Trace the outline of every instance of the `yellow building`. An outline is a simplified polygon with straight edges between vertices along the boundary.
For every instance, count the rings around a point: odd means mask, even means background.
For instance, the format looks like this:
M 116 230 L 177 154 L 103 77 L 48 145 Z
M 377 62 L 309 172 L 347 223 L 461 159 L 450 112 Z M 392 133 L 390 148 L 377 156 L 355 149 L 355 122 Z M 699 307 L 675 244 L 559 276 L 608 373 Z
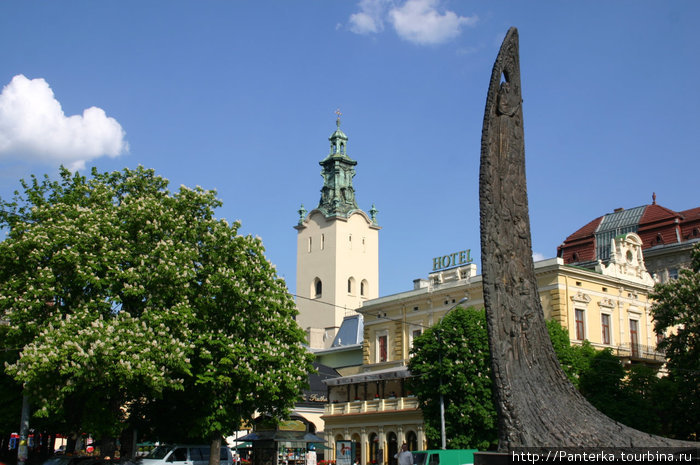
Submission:
M 483 307 L 481 276 L 477 275 L 468 250 L 434 258 L 433 270 L 426 279 L 415 280 L 413 290 L 367 301 L 358 311 L 364 318 L 363 364 L 359 373 L 328 380 L 329 400 L 323 417 L 326 441 L 334 449 L 337 441 L 353 441 L 360 465 L 374 462 L 395 465 L 394 455 L 402 442 L 407 442 L 412 450 L 426 448 L 422 413 L 416 398 L 410 395 L 404 382 L 410 374 L 406 367 L 414 338 L 434 324 L 456 305 Z M 545 318 L 558 320 L 568 330 L 572 344 L 588 340 L 596 348 L 610 348 L 627 363 L 645 363 L 661 365 L 664 356 L 657 352 L 648 296 L 654 283 L 644 266 L 639 236 L 632 233 L 613 238 L 611 242 L 611 257 L 607 264 L 599 263 L 594 270 L 565 265 L 560 257 L 534 263 Z

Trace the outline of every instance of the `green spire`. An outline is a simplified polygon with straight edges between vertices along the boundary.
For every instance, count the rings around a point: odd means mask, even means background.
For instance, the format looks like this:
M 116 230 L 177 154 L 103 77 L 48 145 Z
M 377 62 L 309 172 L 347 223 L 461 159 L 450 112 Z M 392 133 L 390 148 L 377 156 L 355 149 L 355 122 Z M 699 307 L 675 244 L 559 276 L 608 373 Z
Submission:
M 306 215 L 307 211 L 304 207 L 302 203 L 301 206 L 299 210 L 298 211 L 299 215 L 299 219 L 298 224 L 301 225 L 303 224 L 303 221 Z
M 370 210 L 369 209 L 370 216 L 372 223 L 376 225 L 377 224 L 376 215 L 378 212 L 378 211 L 373 203 L 372 206 Z
M 346 152 L 348 138 L 340 128 L 340 111 L 337 109 L 336 130 L 329 138 L 330 144 L 330 154 L 319 163 L 323 168 L 321 174 L 324 179 L 324 184 L 321 190 L 321 197 L 318 209 L 322 211 L 326 217 L 337 216 L 347 216 L 351 212 L 358 209 L 356 202 L 352 179 L 355 174 L 354 166 L 358 163 L 348 157 Z

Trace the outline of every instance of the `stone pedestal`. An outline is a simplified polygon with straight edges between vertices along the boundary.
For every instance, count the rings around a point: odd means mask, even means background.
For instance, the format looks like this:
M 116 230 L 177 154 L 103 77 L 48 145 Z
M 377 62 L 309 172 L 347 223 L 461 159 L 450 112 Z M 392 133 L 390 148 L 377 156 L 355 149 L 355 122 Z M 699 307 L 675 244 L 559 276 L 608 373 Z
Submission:
M 505 465 L 509 464 L 510 457 L 510 453 L 490 452 L 474 452 L 474 465 Z

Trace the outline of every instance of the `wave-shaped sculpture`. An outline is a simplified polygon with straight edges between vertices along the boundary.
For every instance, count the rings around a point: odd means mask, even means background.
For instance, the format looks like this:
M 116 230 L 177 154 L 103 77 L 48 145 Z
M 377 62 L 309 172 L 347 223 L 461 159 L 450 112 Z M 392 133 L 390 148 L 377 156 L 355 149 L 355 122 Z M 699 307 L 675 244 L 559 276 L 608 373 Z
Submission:
M 508 451 L 520 447 L 649 447 L 697 446 L 696 444 L 655 436 L 632 429 L 609 418 L 593 407 L 567 379 L 560 367 L 549 338 L 539 297 L 532 256 L 530 228 L 526 187 L 522 99 L 520 75 L 518 31 L 512 27 L 507 34 L 494 65 L 487 97 L 481 145 L 480 190 L 480 208 L 483 285 L 497 409 L 499 414 L 499 450 Z

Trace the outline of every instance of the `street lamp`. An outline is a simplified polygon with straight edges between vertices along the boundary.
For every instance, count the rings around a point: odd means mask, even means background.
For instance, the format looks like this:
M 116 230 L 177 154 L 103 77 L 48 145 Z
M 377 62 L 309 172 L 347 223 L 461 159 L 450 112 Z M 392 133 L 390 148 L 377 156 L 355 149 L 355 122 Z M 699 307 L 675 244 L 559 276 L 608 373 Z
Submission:
M 442 346 L 441 329 L 437 327 L 437 332 L 439 347 L 439 365 L 440 369 L 439 388 L 440 395 L 439 399 L 440 403 L 440 415 L 441 437 L 441 449 L 444 450 L 446 449 L 445 415 L 444 398 L 442 390 Z M 468 297 L 464 297 L 450 308 L 445 313 L 438 321 L 438 327 L 446 315 L 455 308 L 469 300 Z

